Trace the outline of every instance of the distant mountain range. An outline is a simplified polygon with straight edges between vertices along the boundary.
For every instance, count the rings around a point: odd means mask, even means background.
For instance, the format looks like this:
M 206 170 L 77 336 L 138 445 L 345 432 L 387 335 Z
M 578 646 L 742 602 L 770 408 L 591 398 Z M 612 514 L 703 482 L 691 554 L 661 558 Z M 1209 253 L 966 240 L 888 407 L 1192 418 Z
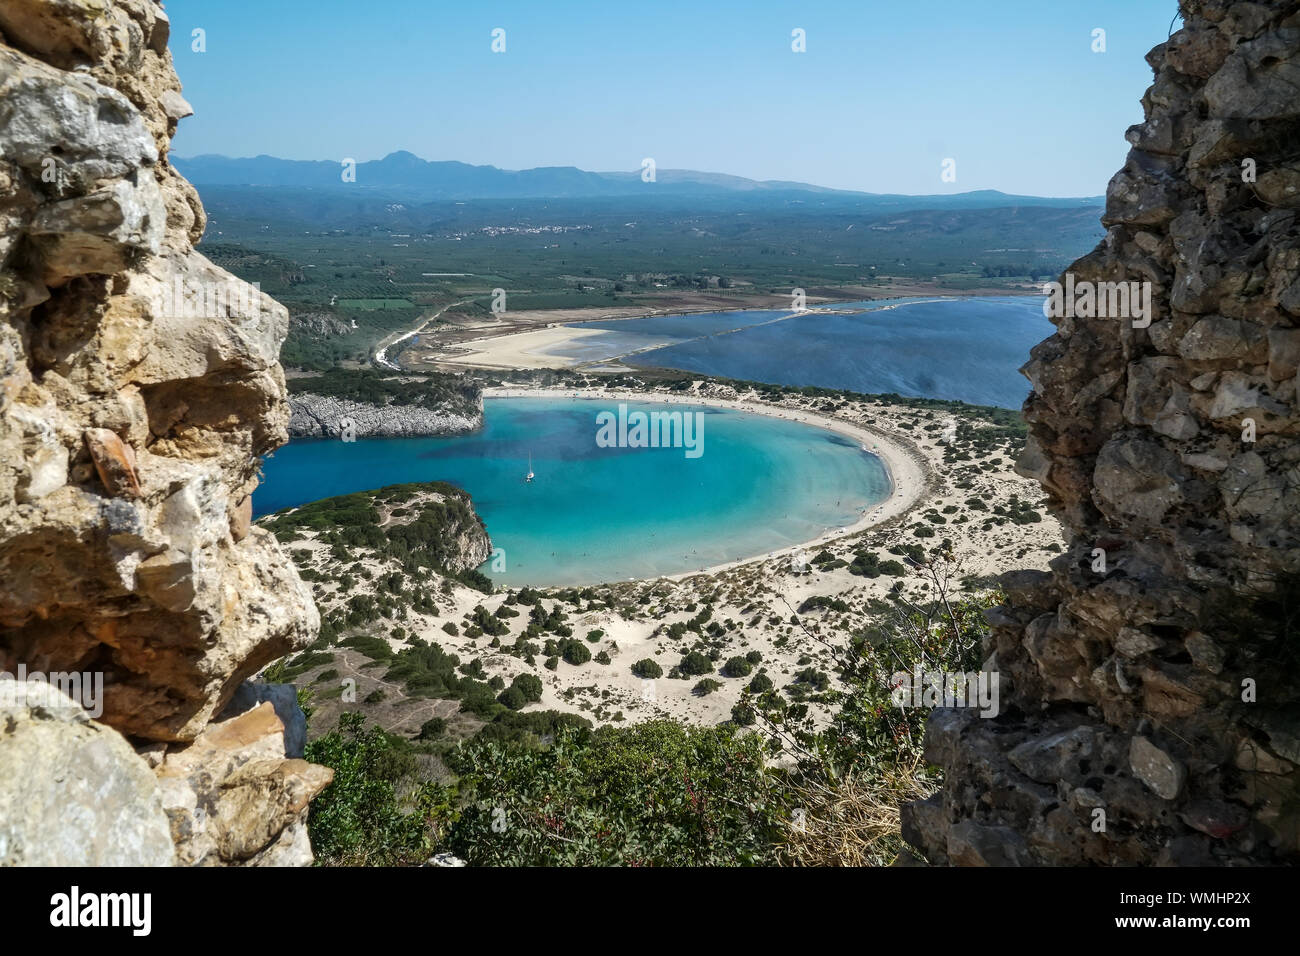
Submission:
M 289 160 L 263 155 L 244 159 L 208 154 L 188 158 L 172 157 L 171 163 L 196 186 L 258 186 L 375 191 L 428 200 L 451 200 L 549 198 L 589 199 L 626 196 L 675 198 L 741 196 L 792 199 L 805 195 L 898 207 L 955 209 L 1018 206 L 1077 207 L 1103 205 L 1103 197 L 1054 198 L 1011 195 L 994 190 L 922 196 L 836 190 L 798 182 L 760 181 L 730 175 L 686 170 L 658 169 L 654 183 L 643 182 L 640 172 L 591 172 L 572 167 L 542 167 L 515 171 L 451 161 L 426 161 L 407 151 L 397 151 L 381 159 L 357 163 L 355 182 L 343 182 L 341 162 L 328 160 Z

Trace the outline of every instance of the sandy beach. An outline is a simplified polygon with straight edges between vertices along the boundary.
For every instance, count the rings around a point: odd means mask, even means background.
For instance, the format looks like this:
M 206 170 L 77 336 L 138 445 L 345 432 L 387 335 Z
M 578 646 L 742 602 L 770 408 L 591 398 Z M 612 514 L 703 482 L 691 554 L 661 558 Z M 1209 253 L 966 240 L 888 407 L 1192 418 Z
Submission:
M 526 312 L 502 317 L 500 326 L 482 329 L 486 334 L 474 335 L 471 329 L 460 330 L 455 339 L 441 342 L 431 339 L 410 352 L 406 364 L 505 370 L 532 370 L 550 368 L 572 368 L 616 361 L 649 349 L 662 347 L 678 340 L 666 339 L 638 347 L 621 346 L 614 330 L 575 327 L 574 323 L 597 320 L 616 321 L 667 315 L 685 316 L 696 313 L 699 309 L 642 311 L 626 309 L 601 314 L 599 310 L 576 310 L 585 314 L 557 312 Z M 784 315 L 760 324 L 811 314 L 849 314 L 863 310 L 859 308 L 839 309 L 831 302 L 796 309 L 783 301 L 779 307 L 765 306 Z M 609 354 L 601 358 L 575 357 L 558 353 L 567 346 L 583 340 L 598 340 L 602 337 L 610 338 Z M 953 295 L 931 295 L 876 307 L 873 311 L 893 311 L 909 306 L 955 299 Z M 753 305 L 736 305 L 720 311 L 745 311 L 762 307 Z M 397 368 L 382 353 L 375 358 L 386 367 Z M 409 338 L 415 333 L 406 333 L 401 339 Z
M 599 329 L 557 326 L 484 338 L 460 343 L 455 352 L 438 353 L 437 358 L 441 363 L 490 369 L 534 369 L 567 367 L 581 363 L 576 359 L 550 354 L 551 350 L 581 339 L 609 334 Z

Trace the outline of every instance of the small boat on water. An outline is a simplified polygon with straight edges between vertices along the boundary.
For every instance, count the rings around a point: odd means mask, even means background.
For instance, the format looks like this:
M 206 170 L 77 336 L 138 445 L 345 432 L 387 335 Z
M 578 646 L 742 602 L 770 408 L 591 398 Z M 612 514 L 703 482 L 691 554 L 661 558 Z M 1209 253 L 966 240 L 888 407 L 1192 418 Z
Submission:
M 531 482 L 534 480 L 535 476 L 531 462 L 531 453 L 529 453 L 529 462 L 528 471 L 526 475 L 524 480 L 527 482 Z

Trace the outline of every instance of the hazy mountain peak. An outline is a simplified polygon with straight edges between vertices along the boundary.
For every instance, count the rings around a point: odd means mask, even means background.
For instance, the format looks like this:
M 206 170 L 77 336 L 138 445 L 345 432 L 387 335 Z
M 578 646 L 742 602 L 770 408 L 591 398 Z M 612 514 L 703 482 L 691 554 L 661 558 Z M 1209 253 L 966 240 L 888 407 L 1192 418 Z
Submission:
M 791 181 L 760 181 L 730 174 L 684 169 L 659 169 L 653 183 L 643 182 L 640 170 L 595 172 L 568 165 L 506 170 L 490 165 L 473 165 L 453 160 L 426 160 L 407 150 L 396 150 L 379 159 L 357 163 L 355 182 L 343 182 L 340 163 L 332 160 L 289 160 L 263 155 L 243 159 L 210 154 L 186 158 L 173 157 L 173 164 L 192 182 L 199 186 L 225 185 L 399 189 L 415 198 L 434 199 L 564 198 L 670 195 L 724 195 L 741 193 L 806 194 L 868 200 L 923 200 L 939 208 L 975 205 L 1074 205 L 1082 200 L 1013 196 L 989 189 L 937 196 L 909 197 L 844 190 Z M 1083 202 L 1100 205 L 1101 197 L 1082 197 Z

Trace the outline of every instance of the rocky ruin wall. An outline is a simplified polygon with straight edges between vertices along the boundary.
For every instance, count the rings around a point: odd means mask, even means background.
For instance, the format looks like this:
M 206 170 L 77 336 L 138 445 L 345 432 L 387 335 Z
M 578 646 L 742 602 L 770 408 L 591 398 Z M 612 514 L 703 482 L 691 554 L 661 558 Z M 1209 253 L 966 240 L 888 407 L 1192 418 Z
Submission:
M 1007 574 L 1008 603 L 991 612 L 990 668 L 1000 674 L 1001 714 L 988 720 L 962 710 L 938 710 L 928 722 L 927 756 L 946 773 L 941 794 L 905 809 L 905 836 L 930 862 L 984 864 L 1221 864 L 1295 859 L 1300 844 L 1300 712 L 1295 615 L 1300 605 L 1300 403 L 1297 398 L 1300 339 L 1300 4 L 1183 0 L 1181 28 L 1147 56 L 1156 78 L 1142 100 L 1145 120 L 1127 132 L 1132 151 L 1107 188 L 1104 241 L 1066 271 L 1055 334 L 1034 348 L 1023 370 L 1034 388 L 1024 408 L 1032 436 L 1017 468 L 1040 481 L 1067 529 L 1067 550 L 1046 570 Z M 1127 310 L 1103 284 L 1123 282 L 1134 294 Z

